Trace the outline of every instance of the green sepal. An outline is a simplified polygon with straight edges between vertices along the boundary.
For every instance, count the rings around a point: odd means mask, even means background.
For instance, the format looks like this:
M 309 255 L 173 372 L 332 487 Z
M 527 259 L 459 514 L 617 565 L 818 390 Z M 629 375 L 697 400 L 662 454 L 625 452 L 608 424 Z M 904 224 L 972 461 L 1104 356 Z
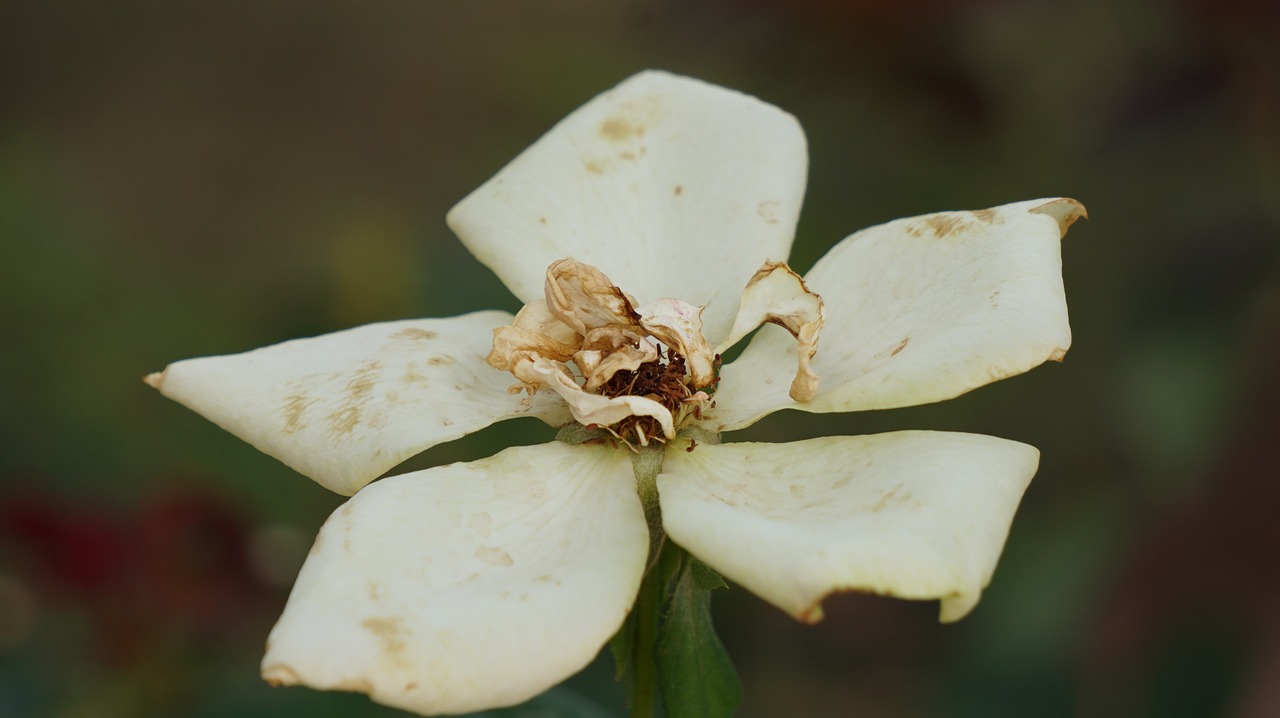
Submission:
M 688 560 L 691 565 L 692 574 L 698 588 L 709 592 L 721 588 L 728 588 L 728 585 L 722 577 L 714 570 L 696 558 L 690 556 Z
M 680 550 L 676 558 L 678 569 L 675 573 L 668 606 L 656 642 L 656 660 L 663 704 L 667 718 L 719 718 L 731 716 L 742 699 L 741 683 L 723 646 L 715 632 L 710 611 L 711 591 L 725 584 L 717 574 Z

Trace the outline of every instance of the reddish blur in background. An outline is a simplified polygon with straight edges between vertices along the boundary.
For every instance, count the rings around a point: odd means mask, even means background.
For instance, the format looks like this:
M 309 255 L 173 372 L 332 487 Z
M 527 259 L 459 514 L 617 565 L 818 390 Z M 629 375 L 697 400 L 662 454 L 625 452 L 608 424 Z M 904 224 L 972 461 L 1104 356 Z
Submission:
M 772 416 L 742 437 L 775 441 L 925 427 L 995 434 L 1040 446 L 1043 457 L 990 590 L 974 614 L 954 627 L 936 624 L 936 606 L 852 595 L 830 599 L 825 623 L 803 627 L 739 588 L 716 594 L 716 620 L 745 681 L 744 717 L 1280 716 L 1280 370 L 1280 6 L 1268 0 L 951 1 L 828 0 L 390 2 L 17 2 L 0 10 L 0 716 L 396 716 L 358 696 L 266 687 L 256 676 L 261 647 L 315 531 L 341 500 L 144 386 L 139 377 L 179 358 L 240 350 L 378 320 L 518 307 L 513 297 L 455 241 L 442 222 L 445 211 L 568 112 L 641 68 L 660 67 L 742 90 L 793 112 L 808 131 L 811 181 L 792 264 L 801 271 L 851 231 L 895 217 L 1063 194 L 1083 200 L 1093 219 L 1074 227 L 1063 248 L 1075 344 L 1066 360 L 939 405 L 865 414 Z M 524 715 L 621 715 L 621 699 L 605 658 Z M 471 458 L 550 436 L 538 423 L 512 422 L 427 452 L 413 467 Z M 564 708 L 587 699 L 605 710 Z

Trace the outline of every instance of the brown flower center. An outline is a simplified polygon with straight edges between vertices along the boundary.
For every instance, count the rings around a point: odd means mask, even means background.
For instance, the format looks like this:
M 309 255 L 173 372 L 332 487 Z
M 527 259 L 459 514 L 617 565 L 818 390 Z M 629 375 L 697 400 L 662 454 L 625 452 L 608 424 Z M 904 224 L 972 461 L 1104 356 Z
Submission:
M 715 357 L 714 365 L 717 376 L 706 386 L 694 386 L 687 370 L 685 357 L 672 348 L 659 347 L 657 360 L 641 364 L 635 371 L 623 370 L 616 373 L 597 390 L 598 394 L 612 398 L 631 395 L 644 397 L 657 402 L 670 411 L 678 429 L 685 421 L 701 419 L 703 407 L 710 408 L 715 404 L 709 397 L 718 382 L 719 356 Z M 662 442 L 666 440 L 657 421 L 650 416 L 630 416 L 612 426 L 601 427 L 628 446 L 633 446 L 633 441 L 644 444 L 651 440 Z

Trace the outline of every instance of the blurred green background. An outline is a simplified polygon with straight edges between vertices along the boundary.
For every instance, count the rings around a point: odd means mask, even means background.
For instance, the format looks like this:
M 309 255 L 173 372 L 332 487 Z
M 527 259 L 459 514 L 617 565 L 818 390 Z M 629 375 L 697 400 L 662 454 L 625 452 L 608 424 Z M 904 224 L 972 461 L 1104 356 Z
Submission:
M 804 627 L 740 589 L 716 594 L 716 620 L 746 685 L 742 716 L 977 717 L 1002 716 L 1280 716 L 1280 218 L 1280 6 L 1268 0 L 949 1 L 945 0 L 722 0 L 707 2 L 260 2 L 180 3 L 17 0 L 0 7 L 0 716 L 395 716 L 358 696 L 266 687 L 256 676 L 261 647 L 315 530 L 341 500 L 144 386 L 139 377 L 179 358 L 241 350 L 372 321 L 518 306 L 443 226 L 444 212 L 569 111 L 641 68 L 660 67 L 742 90 L 795 113 L 807 131 L 811 154 L 810 187 L 791 264 L 802 271 L 852 230 L 897 217 L 1053 195 L 1076 196 L 1091 210 L 1063 244 L 1075 344 L 1066 360 L 939 405 L 862 415 L 775 414 L 740 437 L 777 441 L 918 427 L 996 434 L 1038 445 L 1043 457 L 992 585 L 974 614 L 954 627 L 936 624 L 936 606 L 854 595 L 830 598 L 824 623 Z M 546 440 L 545 426 L 515 421 L 425 453 L 414 466 L 482 457 L 505 445 Z M 548 717 L 581 697 L 622 714 L 607 658 L 540 703 Z

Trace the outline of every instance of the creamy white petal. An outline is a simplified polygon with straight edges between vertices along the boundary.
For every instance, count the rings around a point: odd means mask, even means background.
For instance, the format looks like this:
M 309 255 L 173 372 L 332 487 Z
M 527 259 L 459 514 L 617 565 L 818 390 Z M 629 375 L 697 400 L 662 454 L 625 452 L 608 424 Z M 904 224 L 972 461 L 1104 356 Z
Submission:
M 958 620 L 974 606 L 993 573 L 1017 506 L 1038 465 L 1038 452 L 1033 447 L 988 436 L 912 431 L 867 436 L 822 438 L 786 444 L 735 443 L 699 446 L 691 452 L 669 452 L 657 482 L 667 535 L 717 571 L 800 620 L 814 623 L 822 618 L 821 600 L 834 591 L 860 591 L 911 599 L 942 599 L 940 620 Z
M 555 317 L 544 300 L 535 300 L 522 307 L 513 320 L 512 326 L 518 328 L 536 332 L 563 344 L 574 345 L 580 343 L 581 338 L 577 333 Z
M 810 365 L 822 384 L 812 401 L 795 404 L 787 394 L 789 373 L 797 361 L 795 341 L 786 333 L 764 326 L 739 358 L 722 371 L 711 429 L 728 430 L 748 425 L 765 414 L 787 406 L 814 412 L 850 411 L 908 406 L 951 398 L 982 385 L 1029 370 L 1048 359 L 1061 360 L 1072 343 L 1061 273 L 1060 240 L 1069 225 L 1084 214 L 1083 206 L 1071 199 L 1041 199 L 970 212 L 946 212 L 890 222 L 858 232 L 835 246 L 805 277 L 806 284 L 823 298 L 827 317 L 820 348 Z
M 544 270 L 554 261 L 568 256 L 598 267 L 615 283 L 644 302 L 674 296 L 705 308 L 706 335 L 713 345 L 729 330 L 741 289 L 764 259 L 786 260 L 804 192 L 807 159 L 803 131 L 791 115 L 744 94 L 663 72 L 647 72 L 634 76 L 571 114 L 451 211 L 447 221 L 466 246 L 524 302 L 542 297 Z
M 376 323 L 312 338 L 295 340 L 239 354 L 178 361 L 147 380 L 163 393 L 331 490 L 348 496 L 402 461 L 434 445 L 458 438 L 503 419 L 531 415 L 558 426 L 570 420 L 564 404 L 553 396 L 525 397 L 507 393 L 512 377 L 485 364 L 494 328 L 511 322 L 508 312 L 485 311 L 452 318 L 411 320 Z
M 377 702 L 425 714 L 462 713 L 519 703 L 564 680 L 589 663 L 622 623 L 638 589 L 648 551 L 648 533 L 627 452 L 555 442 L 539 446 L 513 448 L 481 461 L 446 466 L 385 479 L 364 489 L 331 516 L 318 536 L 281 617 L 271 633 L 262 666 L 263 677 L 276 684 L 304 684 L 315 688 L 366 692 Z

